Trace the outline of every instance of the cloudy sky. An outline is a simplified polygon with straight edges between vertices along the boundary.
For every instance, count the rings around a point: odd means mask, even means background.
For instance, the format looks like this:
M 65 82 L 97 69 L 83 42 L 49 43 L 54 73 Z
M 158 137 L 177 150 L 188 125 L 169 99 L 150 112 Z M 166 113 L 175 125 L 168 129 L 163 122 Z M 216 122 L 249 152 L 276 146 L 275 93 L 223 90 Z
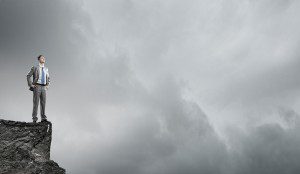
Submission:
M 26 0 L 0 0 L 0 118 L 31 122 L 32 104 L 32 92 L 28 90 L 26 76 L 32 65 L 37 64 L 37 55 L 44 54 L 51 79 L 51 85 L 47 93 L 46 115 L 53 124 L 53 134 L 51 158 L 71 174 L 234 174 L 300 173 L 300 146 L 300 56 L 300 1 L 294 0 L 146 0 Z

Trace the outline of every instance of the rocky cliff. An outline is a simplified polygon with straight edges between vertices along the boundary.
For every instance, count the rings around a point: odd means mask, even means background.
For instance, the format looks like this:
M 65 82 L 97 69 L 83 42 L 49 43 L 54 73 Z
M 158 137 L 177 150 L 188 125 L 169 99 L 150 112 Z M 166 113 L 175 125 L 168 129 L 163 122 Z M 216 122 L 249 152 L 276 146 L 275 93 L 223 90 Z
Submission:
M 52 135 L 52 123 L 48 121 L 48 122 L 29 123 L 7 120 L 0 119 L 0 174 L 65 174 L 65 169 L 61 168 L 57 163 L 50 159 L 50 154 Z

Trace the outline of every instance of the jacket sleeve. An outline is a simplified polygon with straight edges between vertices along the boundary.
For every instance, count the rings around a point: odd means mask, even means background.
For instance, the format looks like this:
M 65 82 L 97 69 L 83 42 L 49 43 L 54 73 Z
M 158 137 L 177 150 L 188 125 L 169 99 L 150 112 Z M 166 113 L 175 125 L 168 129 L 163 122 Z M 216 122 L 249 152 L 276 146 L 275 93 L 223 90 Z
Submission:
M 49 70 L 47 70 L 48 78 L 48 87 L 50 85 L 50 81 Z
M 33 86 L 32 85 L 31 76 L 33 75 L 34 71 L 34 66 L 32 66 L 32 67 L 28 73 L 27 76 L 27 82 L 29 87 Z

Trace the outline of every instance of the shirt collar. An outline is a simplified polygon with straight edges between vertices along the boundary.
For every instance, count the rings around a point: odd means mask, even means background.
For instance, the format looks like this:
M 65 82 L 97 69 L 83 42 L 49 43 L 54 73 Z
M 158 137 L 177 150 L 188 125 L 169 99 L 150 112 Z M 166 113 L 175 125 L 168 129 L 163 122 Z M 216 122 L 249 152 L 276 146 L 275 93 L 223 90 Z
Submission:
M 44 64 L 39 63 L 39 67 L 44 67 Z

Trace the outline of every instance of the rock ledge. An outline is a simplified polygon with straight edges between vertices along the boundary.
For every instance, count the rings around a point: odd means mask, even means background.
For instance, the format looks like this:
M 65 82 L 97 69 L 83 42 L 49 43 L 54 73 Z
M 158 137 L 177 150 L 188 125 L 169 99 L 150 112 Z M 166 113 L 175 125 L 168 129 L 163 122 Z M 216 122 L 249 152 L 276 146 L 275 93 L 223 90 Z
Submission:
M 61 168 L 57 163 L 50 159 L 50 154 L 52 135 L 52 124 L 50 121 L 46 122 L 40 122 L 36 123 L 30 122 L 24 122 L 0 119 L 0 174 L 65 174 L 65 169 Z

